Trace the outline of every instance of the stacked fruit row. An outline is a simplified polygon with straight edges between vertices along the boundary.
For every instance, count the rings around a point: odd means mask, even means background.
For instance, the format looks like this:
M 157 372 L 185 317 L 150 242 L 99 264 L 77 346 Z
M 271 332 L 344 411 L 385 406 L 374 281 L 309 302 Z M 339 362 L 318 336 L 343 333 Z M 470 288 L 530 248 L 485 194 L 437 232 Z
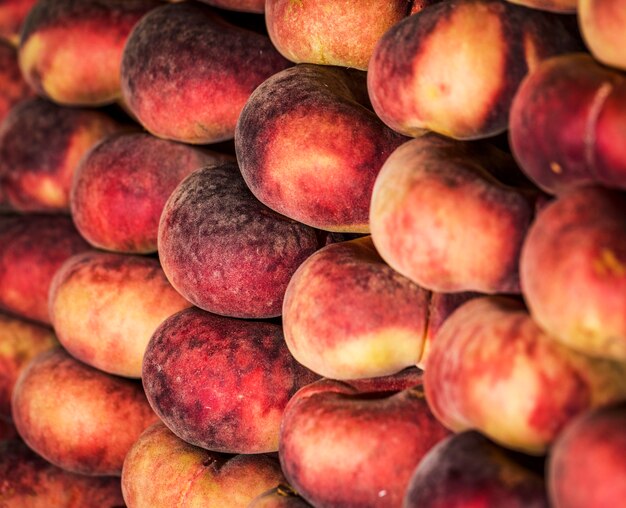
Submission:
M 626 495 L 626 84 L 626 3 L 622 0 L 528 0 L 523 6 L 502 0 L 343 0 L 213 0 L 164 3 L 155 0 L 11 0 L 0 3 L 0 344 L 0 506 L 222 506 L 227 507 L 622 506 Z

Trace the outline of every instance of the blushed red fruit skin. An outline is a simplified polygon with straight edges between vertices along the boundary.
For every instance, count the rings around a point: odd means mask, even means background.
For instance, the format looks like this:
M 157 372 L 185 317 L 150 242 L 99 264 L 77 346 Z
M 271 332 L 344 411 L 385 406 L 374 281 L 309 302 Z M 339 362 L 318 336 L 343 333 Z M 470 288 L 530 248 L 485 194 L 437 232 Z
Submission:
M 311 506 L 290 487 L 287 485 L 280 485 L 255 498 L 250 504 L 248 508 L 307 508 Z
M 40 353 L 59 345 L 53 330 L 30 321 L 23 320 L 7 314 L 0 313 L 0 417 L 11 418 L 11 397 L 15 383 L 20 373 L 31 359 Z
M 159 219 L 166 201 L 179 183 L 192 171 L 210 163 L 217 163 L 231 158 L 220 154 L 157 138 L 145 133 L 131 133 L 108 137 L 97 145 L 82 159 L 73 180 L 70 203 L 73 220 L 78 230 L 93 246 L 107 250 L 129 253 L 147 253 L 156 252 Z
M 32 97 L 33 93 L 29 86 L 24 80 L 18 65 L 16 49 L 12 45 L 5 41 L 0 39 L 0 124 L 6 117 L 10 109 L 16 104 L 22 100 Z
M 136 26 L 130 36 L 123 53 L 121 75 L 123 96 L 131 111 L 148 131 L 159 137 L 197 144 L 211 143 L 232 138 L 238 116 L 253 90 L 266 79 L 289 65 L 273 47 L 268 37 L 230 25 L 217 16 L 209 7 L 193 2 L 185 2 L 160 7 L 147 14 Z M 198 65 L 199 60 L 206 64 Z
M 521 302 L 509 297 L 492 296 L 473 299 L 460 306 L 447 320 L 440 330 L 431 348 L 424 376 L 425 393 L 431 410 L 445 426 L 455 432 L 471 429 L 475 429 L 506 447 L 534 455 L 542 455 L 562 430 L 574 417 L 590 408 L 624 399 L 626 395 L 626 370 L 623 364 L 587 357 L 561 345 L 544 332 L 534 323 Z M 518 398 L 523 391 L 524 399 Z
M 418 16 L 409 16 L 393 26 L 379 41 L 372 56 L 368 70 L 368 88 L 373 107 L 380 118 L 393 129 L 406 135 L 416 136 L 428 129 L 458 139 L 479 139 L 506 131 L 511 101 L 521 80 L 540 61 L 553 55 L 581 49 L 579 40 L 570 35 L 558 15 L 526 8 L 498 0 L 454 0 L 439 3 L 421 11 Z M 449 51 L 448 59 L 440 65 L 439 54 Z
M 17 439 L 0 443 L 0 477 L 3 481 L 0 485 L 0 494 L 3 508 L 83 508 L 88 506 L 104 508 L 118 508 L 123 505 L 123 501 L 119 477 L 90 477 L 65 471 L 49 463 L 29 449 L 24 443 Z
M 567 345 L 587 354 L 622 361 L 626 360 L 626 231 L 626 206 L 623 192 L 591 186 L 574 189 L 562 195 L 543 210 L 532 225 L 524 244 L 520 261 L 521 282 L 527 304 L 536 322 L 555 338 Z
M 626 404 L 622 403 L 587 412 L 572 422 L 563 432 L 554 444 L 549 454 L 547 476 L 550 498 L 556 508 L 598 508 L 610 506 L 619 506 L 626 498 L 626 428 Z
M 179 311 L 191 306 L 168 282 L 157 259 L 139 256 L 91 251 L 74 255 L 64 263 L 54 276 L 49 293 L 49 310 L 52 323 L 59 340 L 66 350 L 80 361 L 108 373 L 128 377 L 141 377 L 142 361 L 146 346 L 157 327 L 167 318 Z
M 20 435 L 30 448 L 50 462 L 71 472 L 97 476 L 120 475 L 126 454 L 143 430 L 158 420 L 146 399 L 140 383 L 109 375 L 78 362 L 60 347 L 41 354 L 32 360 L 20 376 L 14 390 L 12 405 L 14 423 Z
M 626 189 L 626 149 L 621 141 L 626 125 L 626 81 L 621 73 L 600 65 L 589 55 L 582 52 L 547 59 L 522 81 L 512 104 L 510 116 L 510 142 L 513 153 L 525 173 L 539 186 L 546 191 L 555 194 L 560 194 L 574 187 L 593 183 Z
M 362 70 L 366 70 L 375 44 L 386 31 L 408 14 L 412 2 L 404 0 L 371 0 L 367 2 L 352 0 L 337 2 L 333 0 L 301 1 L 295 2 L 291 0 L 268 0 L 266 4 L 265 14 L 269 35 L 277 49 L 287 58 L 293 62 L 356 68 Z
M 284 480 L 278 461 L 268 454 L 244 455 L 228 455 L 199 448 L 185 442 L 174 435 L 163 423 L 159 422 L 146 429 L 130 450 L 126 458 L 122 475 L 122 489 L 125 501 L 130 508 L 171 508 L 184 502 L 184 506 L 221 506 L 231 508 L 246 508 L 256 496 Z
M 283 326 L 286 342 L 291 352 L 298 361 L 320 375 L 334 379 L 349 379 L 389 375 L 416 364 L 421 356 L 427 327 L 430 293 L 399 274 L 385 263 L 375 250 L 370 236 L 354 240 L 331 244 L 316 252 L 301 265 L 290 280 L 283 302 Z
M 365 233 L 369 231 L 368 222 L 369 203 L 375 179 L 385 159 L 406 139 L 387 128 L 369 108 L 363 73 L 334 67 L 303 64 L 274 75 L 256 89 L 244 107 L 238 122 L 235 140 L 238 161 L 246 183 L 259 200 L 280 213 L 311 226 L 330 231 Z
M 217 166 L 208 166 L 193 172 L 176 189 L 167 202 L 160 220 L 158 243 L 161 264 L 171 284 L 188 300 L 198 307 L 217 314 L 245 318 L 263 318 L 280 316 L 283 297 L 290 278 L 300 264 L 326 242 L 326 235 L 314 229 L 280 215 L 264 206 L 249 192 L 236 165 L 230 163 Z
M 120 130 L 123 127 L 102 111 L 62 107 L 38 98 L 24 101 L 13 108 L 0 128 L 0 184 L 5 192 L 9 203 L 16 209 L 23 212 L 69 212 L 69 197 L 73 176 L 81 157 L 94 145 L 108 135 Z
M 90 249 L 88 245 L 75 229 L 69 217 L 58 215 L 8 215 L 0 216 L 0 243 L 3 247 L 0 251 L 0 307 L 17 315 L 44 323 L 50 324 L 48 308 L 48 294 L 51 282 L 55 273 L 68 258 L 75 254 Z
M 440 292 L 520 293 L 518 263 L 521 247 L 527 230 L 534 216 L 538 196 L 536 192 L 503 184 L 492 175 L 515 165 L 503 153 L 486 145 L 461 142 L 431 134 L 409 141 L 394 151 L 386 161 L 375 182 L 370 209 L 370 225 L 373 241 L 382 258 L 392 267 L 422 287 Z
M 142 378 L 147 397 L 156 413 L 177 436 L 192 444 L 210 450 L 228 453 L 260 453 L 276 451 L 278 444 L 278 431 L 284 408 L 291 397 L 302 386 L 319 378 L 295 361 L 286 347 L 280 325 L 272 323 L 240 320 L 215 315 L 193 308 L 178 313 L 164 321 L 154 334 L 145 352 Z
M 19 34 L 23 23 L 28 13 L 36 2 L 36 0 L 4 0 L 0 5 L 0 37 L 10 42 L 12 45 L 17 46 L 19 39 Z
M 61 104 L 76 106 L 95 106 L 115 102 L 121 95 L 119 75 L 123 48 L 130 32 L 134 26 L 146 13 L 163 4 L 157 0 L 101 0 L 97 2 L 85 2 L 78 0 L 39 0 L 30 11 L 24 22 L 20 37 L 19 54 L 20 64 L 24 77 L 38 94 Z
M 416 466 L 429 449 L 450 433 L 437 422 L 428 409 L 418 376 L 402 373 L 399 382 L 388 376 L 388 385 L 385 378 L 348 383 L 324 379 L 301 389 L 289 402 L 281 426 L 279 457 L 286 478 L 299 494 L 316 507 L 399 507 L 410 477 Z
M 543 478 L 541 474 L 527 467 L 511 452 L 494 444 L 476 431 L 468 431 L 449 437 L 432 448 L 420 463 L 411 478 L 404 501 L 403 508 L 463 508 L 476 506 L 483 508 L 548 508 L 549 504 Z

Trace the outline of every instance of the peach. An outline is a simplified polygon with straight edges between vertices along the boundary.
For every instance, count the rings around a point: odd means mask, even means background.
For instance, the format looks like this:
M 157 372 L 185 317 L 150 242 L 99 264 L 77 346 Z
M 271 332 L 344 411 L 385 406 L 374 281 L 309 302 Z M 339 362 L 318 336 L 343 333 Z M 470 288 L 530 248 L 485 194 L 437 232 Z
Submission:
M 120 130 L 122 126 L 105 113 L 96 110 L 63 108 L 42 99 L 29 99 L 13 107 L 0 128 L 0 186 L 4 188 L 9 202 L 15 209 L 26 212 L 68 212 L 70 190 L 74 173 L 82 156 L 94 145 L 108 135 Z
M 32 215 L 0 215 L 0 295 L 0 307 L 19 316 L 49 324 L 48 299 L 49 288 L 54 274 L 67 259 L 77 253 L 87 250 L 89 246 L 75 229 L 69 217 L 58 215 Z
M 17 46 L 19 42 L 19 37 L 22 26 L 27 15 L 34 5 L 37 0 L 3 0 L 0 3 L 0 38 L 10 42 L 13 46 Z
M 604 64 L 626 70 L 626 57 L 622 49 L 626 43 L 626 33 L 624 29 L 626 25 L 626 2 L 622 0 L 580 0 L 578 10 L 579 25 L 586 44 L 595 58 Z
M 506 130 L 510 105 L 515 91 L 523 77 L 545 58 L 580 48 L 579 40 L 571 35 L 558 15 L 526 8 L 498 0 L 453 0 L 436 4 L 402 20 L 386 32 L 375 48 L 368 70 L 368 89 L 374 110 L 387 125 L 405 135 L 416 136 L 429 130 L 460 139 L 473 139 L 491 136 Z
M 155 332 L 146 349 L 143 365 L 143 383 L 149 402 L 164 423 L 180 438 L 194 445 L 210 450 L 227 453 L 262 453 L 277 451 L 279 427 L 284 408 L 291 397 L 302 386 L 319 378 L 295 361 L 286 347 L 280 325 L 268 322 L 248 321 L 214 315 L 193 307 L 165 320 Z
M 102 249 L 130 253 L 147 253 L 156 252 L 159 219 L 166 201 L 181 180 L 194 170 L 208 164 L 228 160 L 227 156 L 170 141 L 159 139 L 145 133 L 130 133 L 108 137 L 91 150 L 82 160 L 75 173 L 70 196 L 70 205 L 73 220 L 80 233 L 94 246 Z
M 142 434 L 127 455 L 122 474 L 122 492 L 128 508 L 209 507 L 246 508 L 255 497 L 284 479 L 278 461 L 267 455 L 228 455 L 198 448 L 183 441 L 170 432 L 165 425 L 159 422 L 153 425 Z
M 198 3 L 184 2 L 159 7 L 147 14 L 134 28 L 123 52 L 121 74 L 123 98 L 134 115 L 147 130 L 158 137 L 198 144 L 212 143 L 233 137 L 237 119 L 251 92 L 268 77 L 285 68 L 288 64 L 273 47 L 268 37 L 227 23 L 208 7 Z
M 535 211 L 537 192 L 505 185 L 494 178 L 493 173 L 514 165 L 511 159 L 490 145 L 472 144 L 448 139 L 430 134 L 410 141 L 401 146 L 386 160 L 375 182 L 370 209 L 370 225 L 373 242 L 382 258 L 393 268 L 422 287 L 439 292 L 475 291 L 485 293 L 519 293 L 518 261 L 522 243 Z
M 396 272 L 381 259 L 368 236 L 350 241 L 331 244 L 316 252 L 303 262 L 290 280 L 283 302 L 283 326 L 286 343 L 296 360 L 320 375 L 334 379 L 355 379 L 389 375 L 416 364 L 421 358 L 427 328 L 430 293 Z
M 371 0 L 367 1 L 351 0 L 340 2 L 333 0 L 302 1 L 284 0 L 268 0 L 266 4 L 265 15 L 269 35 L 273 43 L 283 56 L 294 62 L 357 68 L 361 70 L 366 70 L 375 45 L 387 30 L 408 15 L 412 3 L 405 0 Z
M 550 496 L 555 508 L 600 508 L 612 506 L 622 506 L 626 497 L 626 420 L 626 403 L 622 403 L 589 411 L 576 419 L 567 426 L 554 444 L 549 455 L 547 476 Z
M 530 454 L 543 454 L 562 430 L 574 417 L 588 409 L 626 398 L 626 364 L 588 357 L 559 344 L 539 328 L 519 301 L 508 297 L 485 296 L 468 301 L 458 308 L 444 323 L 432 344 L 424 376 L 425 393 L 432 412 L 448 428 L 455 432 L 476 429 L 501 445 Z
M 29 361 L 40 353 L 58 345 L 53 330 L 47 327 L 2 313 L 0 313 L 0 417 L 11 418 L 11 398 L 16 381 L 19 375 L 24 369 Z
M 582 187 L 564 194 L 543 209 L 531 227 L 524 243 L 520 261 L 521 282 L 526 301 L 534 320 L 548 333 L 566 345 L 590 355 L 626 361 L 626 202 L 624 193 L 599 187 Z
M 70 356 L 61 347 L 40 354 L 33 359 L 19 377 L 13 393 L 12 408 L 15 427 L 28 446 L 51 463 L 72 472 L 97 476 L 120 475 L 126 454 L 143 430 L 158 420 L 146 399 L 140 383 L 109 375 L 81 363 Z
M 24 77 L 38 94 L 60 104 L 79 106 L 93 106 L 115 102 L 121 96 L 120 81 L 120 68 L 123 48 L 130 32 L 136 23 L 150 10 L 162 4 L 156 0 L 100 0 L 96 2 L 85 2 L 73 0 L 38 0 L 25 19 L 20 38 L 19 59 Z
M 365 233 L 369 231 L 368 212 L 372 189 L 376 177 L 384 161 L 406 139 L 387 128 L 369 108 L 363 72 L 304 64 L 283 71 L 270 78 L 255 90 L 243 109 L 237 125 L 235 140 L 238 161 L 247 184 L 256 197 L 266 205 L 282 214 L 314 227 L 330 231 Z
M 420 463 L 411 478 L 402 508 L 463 508 L 470 507 L 493 508 L 549 508 L 549 504 L 542 474 L 527 466 L 523 458 L 491 442 L 485 437 L 474 431 L 468 431 L 448 437 L 432 448 Z
M 295 394 L 287 406 L 281 426 L 279 454 L 284 474 L 289 482 L 299 494 L 315 507 L 396 507 L 400 506 L 411 475 L 427 451 L 450 434 L 430 413 L 424 397 L 420 374 L 415 367 L 399 375 L 347 383 L 325 379 L 303 388 Z
M 578 8 L 578 0 L 507 0 L 515 4 L 536 9 L 558 13 L 566 14 L 571 13 L 573 14 L 577 12 Z
M 110 508 L 118 508 L 123 505 L 123 500 L 119 477 L 90 477 L 65 471 L 47 462 L 32 451 L 20 440 L 0 442 L 0 500 L 2 508 L 82 508 L 87 507 Z
M 626 128 L 626 80 L 623 74 L 602 66 L 587 53 L 575 53 L 547 59 L 523 80 L 513 100 L 510 115 L 510 138 L 513 154 L 526 174 L 539 186 L 547 192 L 560 194 L 574 187 L 596 183 L 612 187 L 626 189 L 626 148 L 622 142 L 623 133 Z
M 166 203 L 160 222 L 158 237 L 158 247 L 161 264 L 171 284 L 188 300 L 200 308 L 218 314 L 243 318 L 263 318 L 280 316 L 283 297 L 290 278 L 300 264 L 326 242 L 326 235 L 268 209 L 253 196 L 247 188 L 235 163 L 227 163 L 219 166 L 209 166 L 195 171 L 178 186 Z
M 282 484 L 256 497 L 247 508 L 307 508 L 311 506 L 288 485 Z
M 33 92 L 23 78 L 18 65 L 16 49 L 7 42 L 0 39 L 0 124 L 6 118 L 11 108 L 19 102 L 33 96 Z
M 102 371 L 126 377 L 141 377 L 143 356 L 147 345 L 157 327 L 167 318 L 179 311 L 191 306 L 169 283 L 157 259 L 145 257 L 93 251 L 77 254 L 66 261 L 53 278 L 50 290 L 49 309 L 51 320 L 59 340 L 68 352 L 81 361 Z

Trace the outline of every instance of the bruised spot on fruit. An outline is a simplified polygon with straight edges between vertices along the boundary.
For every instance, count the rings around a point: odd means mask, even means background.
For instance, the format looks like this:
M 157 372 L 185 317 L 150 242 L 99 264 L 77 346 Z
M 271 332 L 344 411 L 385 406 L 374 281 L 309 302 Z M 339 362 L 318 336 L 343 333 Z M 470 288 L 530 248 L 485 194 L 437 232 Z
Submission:
M 621 277 L 626 274 L 626 265 L 620 261 L 613 250 L 605 248 L 601 250 L 600 255 L 593 260 L 593 268 L 595 273 L 600 276 L 614 276 Z

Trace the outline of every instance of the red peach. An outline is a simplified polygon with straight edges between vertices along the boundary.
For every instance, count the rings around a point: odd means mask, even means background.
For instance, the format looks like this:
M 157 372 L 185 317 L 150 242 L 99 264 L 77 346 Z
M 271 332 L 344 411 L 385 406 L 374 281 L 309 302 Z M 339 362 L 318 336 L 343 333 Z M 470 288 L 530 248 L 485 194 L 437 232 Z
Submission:
M 198 307 L 217 314 L 245 318 L 264 318 L 280 316 L 284 293 L 292 275 L 300 264 L 311 254 L 325 243 L 326 235 L 277 213 L 264 206 L 249 192 L 235 162 L 217 166 L 210 166 L 194 171 L 175 190 L 167 202 L 160 220 L 158 243 L 160 261 L 171 284 L 187 299 Z
M 230 160 L 228 156 L 157 138 L 145 133 L 132 133 L 108 137 L 92 149 L 82 160 L 75 173 L 70 198 L 72 217 L 78 230 L 93 246 L 108 250 L 131 253 L 148 253 L 156 251 L 159 219 L 166 201 L 182 179 L 194 170 L 211 163 Z
M 4 39 L 11 43 L 13 46 L 17 46 L 19 42 L 19 36 L 22 26 L 27 15 L 34 5 L 37 0 L 3 0 L 0 4 L 0 38 Z
M 127 455 L 122 474 L 122 493 L 129 508 L 170 508 L 174 506 L 246 508 L 256 496 L 284 480 L 278 461 L 267 455 L 227 455 L 198 448 L 183 441 L 170 432 L 164 424 L 156 423 L 142 434 Z
M 0 39 L 0 124 L 5 119 L 12 107 L 22 100 L 29 98 L 33 96 L 33 92 L 23 78 L 18 65 L 17 54 L 16 49 L 7 42 Z
M 254 89 L 273 74 L 285 68 L 288 64 L 273 47 L 268 37 L 227 23 L 206 5 L 190 2 L 183 2 L 159 7 L 146 15 L 134 28 L 125 47 L 122 59 L 121 77 L 123 97 L 133 114 L 146 129 L 158 137 L 198 144 L 211 143 L 232 138 L 237 119 L 246 101 Z
M 75 229 L 69 217 L 58 215 L 30 215 L 0 215 L 0 284 L 0 307 L 19 316 L 49 324 L 48 299 L 49 288 L 54 274 L 67 259 L 76 253 L 87 250 L 89 246 Z
M 120 67 L 123 49 L 131 29 L 148 11 L 162 4 L 156 0 L 99 0 L 95 2 L 86 2 L 74 0 L 38 0 L 25 19 L 20 38 L 19 61 L 24 77 L 38 94 L 60 104 L 79 106 L 93 106 L 115 102 L 120 96 Z
M 139 383 L 109 375 L 85 365 L 72 358 L 60 347 L 41 354 L 31 361 L 20 376 L 14 390 L 12 405 L 14 423 L 20 435 L 30 448 L 50 462 L 68 471 L 91 475 L 120 475 L 126 454 L 143 430 L 158 420 L 148 403 Z
M 622 49 L 626 43 L 626 32 L 624 28 L 626 24 L 626 2 L 622 0 L 580 0 L 578 8 L 578 20 L 583 37 L 588 47 L 595 58 L 604 64 L 626 70 L 626 58 Z
M 108 373 L 129 377 L 141 377 L 143 356 L 148 342 L 159 325 L 167 318 L 179 311 L 191 306 L 168 282 L 157 259 L 138 256 L 97 252 L 80 253 L 67 260 L 56 273 L 51 284 L 49 303 L 50 318 L 60 342 L 74 357 L 87 364 Z
M 11 205 L 17 210 L 29 212 L 69 212 L 69 197 L 73 176 L 81 158 L 94 145 L 108 135 L 119 130 L 123 127 L 102 111 L 64 108 L 41 99 L 29 99 L 14 106 L 0 128 L 0 185 L 4 190 Z
M 266 322 L 247 321 L 214 315 L 195 308 L 182 311 L 164 321 L 154 334 L 146 350 L 143 363 L 143 384 L 150 404 L 165 424 L 178 436 L 188 442 L 206 449 L 227 453 L 262 453 L 277 451 L 279 427 L 285 406 L 293 394 L 302 386 L 319 378 L 295 361 L 286 347 L 280 325 Z

